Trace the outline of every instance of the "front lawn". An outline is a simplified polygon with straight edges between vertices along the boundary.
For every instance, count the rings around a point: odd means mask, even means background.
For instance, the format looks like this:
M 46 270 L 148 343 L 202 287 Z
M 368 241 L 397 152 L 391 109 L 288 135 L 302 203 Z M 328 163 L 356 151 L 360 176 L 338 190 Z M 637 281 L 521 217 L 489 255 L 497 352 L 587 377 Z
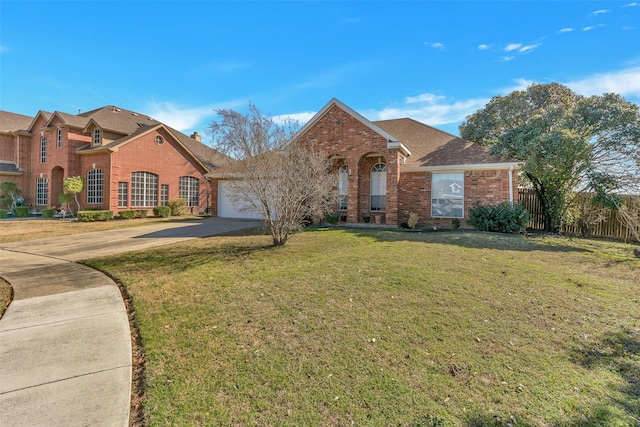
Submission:
M 158 222 L 183 221 L 198 219 L 202 219 L 202 217 L 194 215 L 186 215 L 178 217 L 160 218 L 153 217 L 130 219 L 131 220 L 119 219 L 104 221 L 83 222 L 72 219 L 65 220 L 56 218 L 50 219 L 41 218 L 33 219 L 0 219 L 0 243 L 4 243 L 70 235 L 79 234 L 97 231 L 104 231 L 116 229 L 149 225 Z
M 377 426 L 506 425 L 636 426 L 640 421 L 640 264 L 628 244 L 551 237 L 531 238 L 464 231 L 419 233 L 334 229 L 308 231 L 295 236 L 284 247 L 272 248 L 268 236 L 220 236 L 88 262 L 119 280 L 131 296 L 144 348 L 146 367 L 145 415 L 149 425 L 235 425 L 252 426 L 355 425 Z

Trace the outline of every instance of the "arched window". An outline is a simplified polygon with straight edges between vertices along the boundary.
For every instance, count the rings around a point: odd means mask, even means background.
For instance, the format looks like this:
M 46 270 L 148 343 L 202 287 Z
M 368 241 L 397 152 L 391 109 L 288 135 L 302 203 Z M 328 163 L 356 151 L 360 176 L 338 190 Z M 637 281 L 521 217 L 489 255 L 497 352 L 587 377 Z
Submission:
M 386 208 L 386 164 L 382 163 L 377 163 L 371 168 L 370 187 L 370 211 L 384 211 Z
M 337 210 L 347 210 L 348 206 L 348 167 L 345 163 L 339 167 L 338 172 L 338 192 L 339 198 L 338 203 Z
M 131 207 L 154 207 L 158 205 L 158 175 L 147 172 L 133 172 L 131 182 Z
M 100 169 L 94 169 L 87 172 L 87 204 L 103 204 L 103 171 Z
M 187 200 L 187 205 L 190 207 L 199 207 L 199 181 L 197 178 L 190 176 L 184 176 L 179 178 L 179 197 Z

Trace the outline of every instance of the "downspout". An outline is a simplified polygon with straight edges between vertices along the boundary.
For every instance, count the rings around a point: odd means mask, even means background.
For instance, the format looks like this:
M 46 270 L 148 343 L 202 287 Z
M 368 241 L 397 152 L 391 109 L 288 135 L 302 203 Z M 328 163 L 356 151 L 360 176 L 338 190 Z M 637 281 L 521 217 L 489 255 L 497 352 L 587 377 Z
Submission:
M 511 165 L 509 171 L 509 200 L 511 205 L 513 205 L 514 200 L 513 199 L 513 172 L 514 168 L 513 165 Z

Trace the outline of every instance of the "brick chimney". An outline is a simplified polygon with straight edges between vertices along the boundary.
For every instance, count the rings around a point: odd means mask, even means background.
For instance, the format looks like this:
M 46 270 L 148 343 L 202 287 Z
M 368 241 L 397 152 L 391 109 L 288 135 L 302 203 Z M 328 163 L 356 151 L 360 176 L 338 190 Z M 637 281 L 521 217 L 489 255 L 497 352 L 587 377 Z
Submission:
M 191 136 L 191 138 L 197 140 L 195 141 L 201 142 L 201 136 L 198 132 L 194 132 Z

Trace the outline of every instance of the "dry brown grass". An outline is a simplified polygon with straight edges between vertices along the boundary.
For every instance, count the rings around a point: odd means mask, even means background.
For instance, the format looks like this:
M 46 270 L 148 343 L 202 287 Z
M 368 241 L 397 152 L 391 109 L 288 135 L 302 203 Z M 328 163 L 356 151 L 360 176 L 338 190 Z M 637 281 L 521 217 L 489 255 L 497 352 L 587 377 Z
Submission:
M 188 220 L 199 217 L 191 215 L 167 218 L 142 218 L 126 220 L 119 220 L 88 222 L 81 222 L 74 220 L 50 219 L 22 219 L 0 220 L 0 243 L 30 240 L 48 237 L 54 237 L 98 231 L 101 231 L 147 225 L 159 222 L 176 221 Z
M 12 296 L 12 289 L 9 283 L 4 280 L 0 277 L 0 317 L 1 319 L 11 300 Z

